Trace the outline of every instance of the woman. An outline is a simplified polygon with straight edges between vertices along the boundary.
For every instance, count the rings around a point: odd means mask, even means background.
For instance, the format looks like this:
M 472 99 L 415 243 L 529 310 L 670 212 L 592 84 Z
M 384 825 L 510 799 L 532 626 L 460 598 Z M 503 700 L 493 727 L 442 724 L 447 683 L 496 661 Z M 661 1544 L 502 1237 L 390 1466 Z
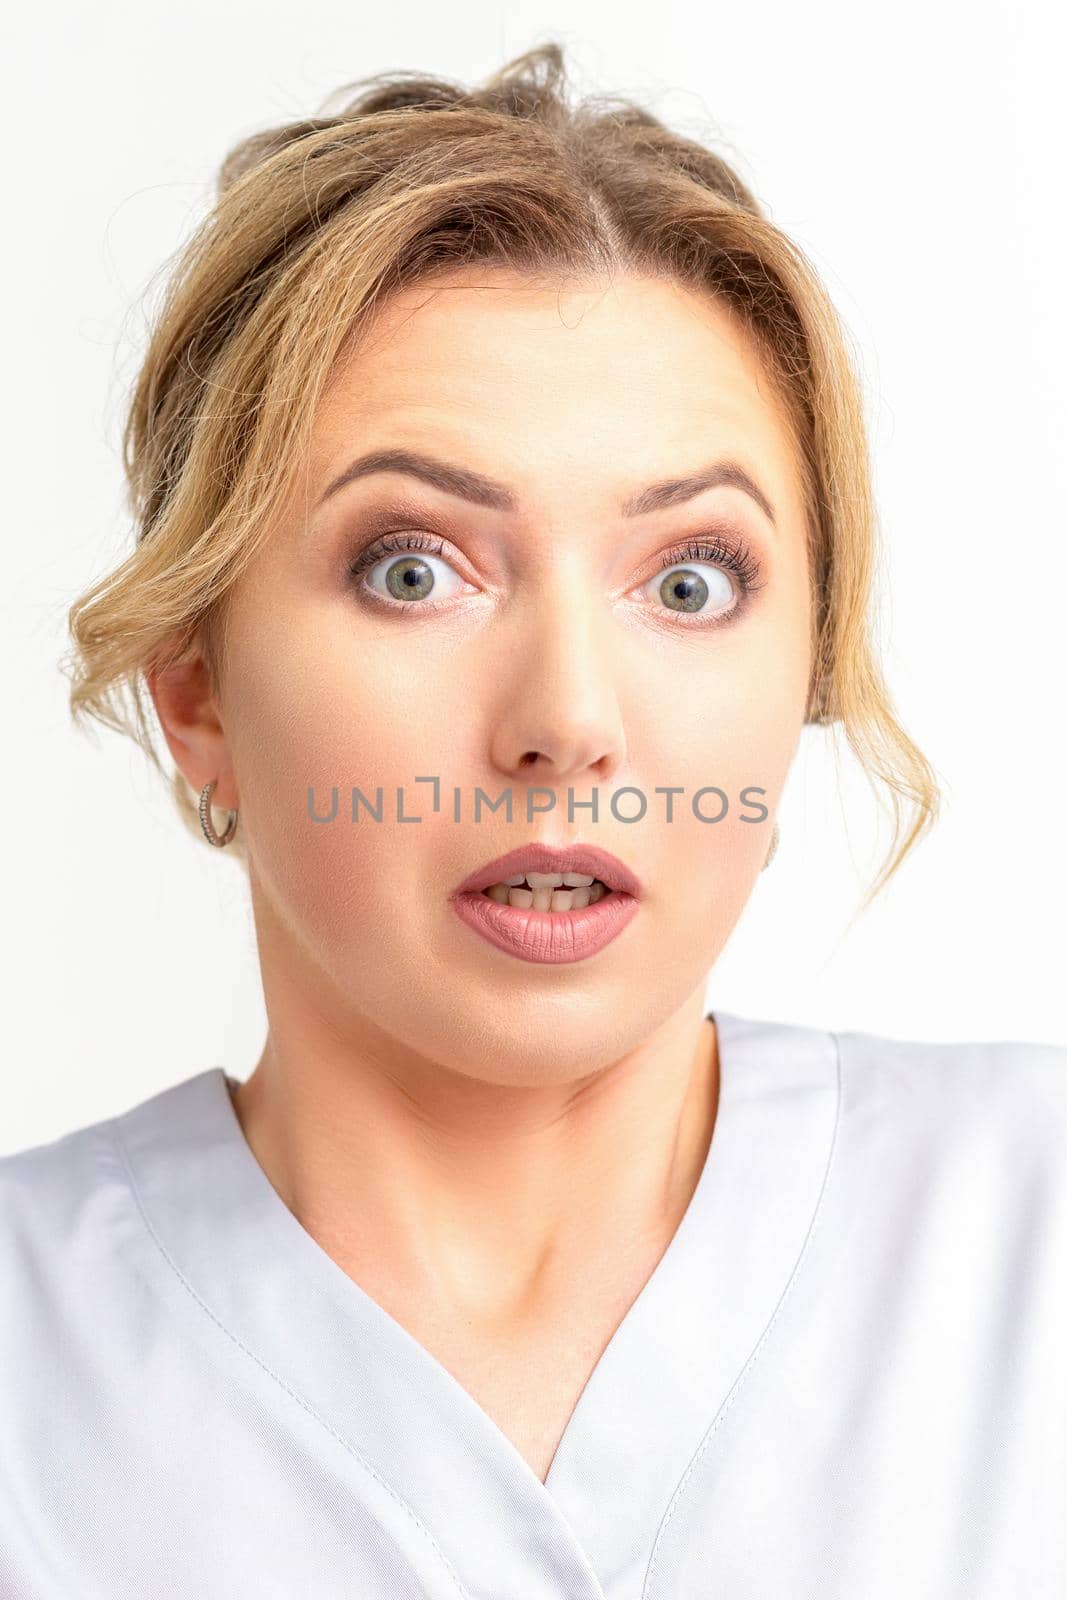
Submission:
M 814 274 L 722 160 L 627 104 L 570 106 L 556 44 L 519 58 L 477 91 L 397 75 L 320 118 L 247 139 L 222 166 L 218 203 L 177 269 L 133 394 L 125 450 L 140 538 L 128 562 L 73 607 L 74 709 L 134 733 L 154 761 L 152 710 L 166 739 L 183 816 L 248 869 L 270 1031 L 245 1081 L 211 1067 L 107 1121 L 3 1161 L 0 1589 L 16 1597 L 478 1597 L 487 1600 L 1053 1595 L 1067 1584 L 1063 1270 L 1067 1213 L 1062 1157 L 1067 1051 L 1023 1043 L 931 1045 L 704 1011 L 704 984 L 777 841 L 776 808 L 804 723 L 837 724 L 898 806 L 896 846 L 876 893 L 935 817 L 932 770 L 895 719 L 869 640 L 873 518 L 859 393 L 838 321 Z

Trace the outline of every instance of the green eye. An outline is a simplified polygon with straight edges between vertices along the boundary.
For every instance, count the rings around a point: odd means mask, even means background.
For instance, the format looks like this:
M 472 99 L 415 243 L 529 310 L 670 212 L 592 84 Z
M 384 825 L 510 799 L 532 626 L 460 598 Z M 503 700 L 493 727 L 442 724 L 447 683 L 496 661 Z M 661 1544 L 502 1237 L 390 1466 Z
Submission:
M 689 614 L 699 614 L 708 610 L 713 613 L 728 609 L 734 597 L 734 586 L 725 572 L 712 566 L 705 567 L 703 572 L 691 565 L 674 567 L 649 585 L 667 609 Z
M 425 558 L 417 556 L 405 556 L 398 559 L 380 563 L 384 569 L 384 582 L 391 595 L 402 601 L 420 600 L 427 597 L 435 587 L 436 580 L 432 566 Z
M 656 609 L 696 621 L 712 623 L 735 615 L 764 586 L 760 562 L 740 537 L 733 533 L 716 531 L 665 553 L 659 574 L 644 586 L 644 593 Z
M 377 541 L 358 556 L 349 567 L 350 577 L 386 605 L 394 603 L 407 604 L 430 601 L 432 605 L 450 598 L 464 582 L 443 557 L 430 552 L 442 549 L 440 541 L 413 532 Z

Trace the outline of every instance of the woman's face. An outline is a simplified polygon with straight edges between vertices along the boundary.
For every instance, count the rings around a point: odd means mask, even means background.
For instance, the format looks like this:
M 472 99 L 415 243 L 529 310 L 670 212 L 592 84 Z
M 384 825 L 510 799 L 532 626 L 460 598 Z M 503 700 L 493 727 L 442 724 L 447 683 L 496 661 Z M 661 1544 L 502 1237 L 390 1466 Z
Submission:
M 632 1051 L 699 993 L 750 894 L 770 844 L 773 817 L 804 719 L 809 677 L 809 579 L 799 466 L 783 409 L 741 330 L 721 305 L 664 281 L 623 276 L 605 288 L 542 287 L 508 272 L 466 270 L 393 299 L 331 387 L 315 420 L 312 452 L 289 513 L 232 591 L 219 715 L 226 735 L 220 774 L 232 775 L 247 847 L 268 1004 L 285 989 L 340 1038 L 392 1043 L 405 1054 L 497 1083 L 565 1082 Z M 637 910 L 617 937 L 583 960 L 534 962 L 489 943 L 456 915 L 450 892 L 484 862 L 530 841 L 591 843 L 617 854 L 641 882 Z M 476 501 L 397 470 L 368 473 L 326 492 L 359 457 L 403 450 L 506 488 Z M 628 508 L 651 486 L 691 478 L 723 464 L 742 472 L 687 498 L 683 489 Z M 382 803 L 382 820 L 352 819 L 351 789 Z M 473 812 L 476 789 L 493 799 L 510 789 L 513 810 Z

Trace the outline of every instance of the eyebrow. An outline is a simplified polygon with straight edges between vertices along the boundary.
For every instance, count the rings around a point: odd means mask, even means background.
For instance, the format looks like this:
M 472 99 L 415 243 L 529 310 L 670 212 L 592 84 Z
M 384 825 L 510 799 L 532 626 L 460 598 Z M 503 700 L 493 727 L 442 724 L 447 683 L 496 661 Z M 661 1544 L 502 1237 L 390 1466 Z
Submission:
M 444 462 L 426 454 L 398 448 L 371 451 L 351 463 L 324 491 L 319 506 L 352 481 L 375 473 L 392 472 L 413 476 L 444 492 L 486 508 L 510 512 L 518 509 L 518 497 L 507 485 L 465 468 Z M 683 503 L 712 488 L 726 485 L 750 495 L 774 527 L 776 520 L 772 505 L 752 477 L 736 462 L 722 459 L 688 476 L 668 479 L 647 487 L 624 500 L 620 509 L 624 517 L 642 516 Z

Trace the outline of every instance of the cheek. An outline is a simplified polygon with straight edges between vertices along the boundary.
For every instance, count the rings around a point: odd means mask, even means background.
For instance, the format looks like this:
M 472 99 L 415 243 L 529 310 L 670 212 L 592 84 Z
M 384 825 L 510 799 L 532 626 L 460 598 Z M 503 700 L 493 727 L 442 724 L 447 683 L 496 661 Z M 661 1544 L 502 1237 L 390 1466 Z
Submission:
M 449 715 L 457 690 L 444 673 L 418 670 L 390 641 L 325 626 L 312 628 L 292 622 L 253 634 L 233 654 L 230 738 L 257 876 L 300 921 L 327 935 L 357 925 L 380 926 L 392 882 L 398 895 L 409 895 L 418 873 L 410 857 L 434 859 L 434 824 L 449 815 L 449 785 L 455 759 L 455 732 Z M 432 785 L 413 782 L 419 774 L 440 776 L 441 810 L 434 818 Z M 425 818 L 421 823 L 397 822 L 397 788 L 403 788 L 403 814 Z M 356 823 L 352 819 L 352 788 L 366 796 Z M 382 821 L 376 822 L 368 807 L 380 809 Z M 309 788 L 316 817 L 309 814 Z
M 651 792 L 658 786 L 676 786 L 674 820 L 665 830 L 664 853 L 681 881 L 724 893 L 739 911 L 771 843 L 773 820 L 804 724 L 810 666 L 807 620 L 802 601 L 791 607 L 783 602 L 721 639 L 656 666 L 660 710 L 653 716 L 645 679 L 645 735 L 633 755 L 648 770 L 649 812 L 666 819 L 666 798 Z

